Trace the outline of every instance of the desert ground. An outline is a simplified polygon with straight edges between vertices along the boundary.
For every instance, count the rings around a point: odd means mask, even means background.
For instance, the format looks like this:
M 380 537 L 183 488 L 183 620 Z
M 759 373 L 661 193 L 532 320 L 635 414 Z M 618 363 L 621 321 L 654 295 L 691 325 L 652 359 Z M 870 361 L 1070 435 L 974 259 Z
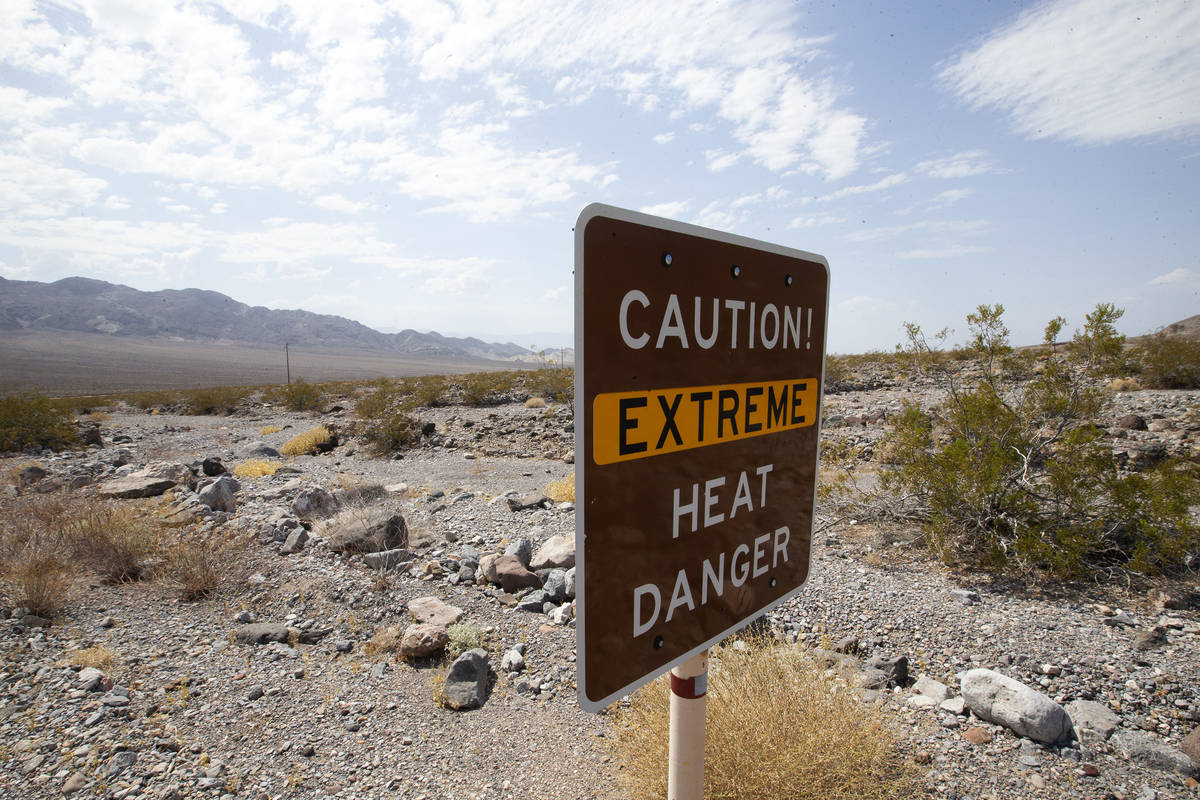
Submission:
M 428 435 L 401 453 L 376 457 L 352 433 L 353 397 L 327 397 L 320 411 L 295 412 L 251 399 L 230 416 L 195 416 L 121 406 L 97 416 L 100 443 L 66 452 L 13 454 L 0 460 L 5 505 L 105 497 L 193 537 L 240 537 L 210 595 L 185 602 L 173 582 L 153 579 L 108 583 L 93 575 L 77 576 L 57 618 L 41 619 L 7 600 L 0 631 L 0 796 L 17 799 L 73 796 L 125 798 L 615 798 L 623 796 L 611 714 L 586 714 L 576 706 L 573 583 L 574 504 L 557 492 L 573 472 L 574 424 L 568 404 L 526 407 L 526 395 L 515 389 L 494 406 L 421 408 Z M 898 758 L 920 771 L 919 795 L 937 798 L 1196 798 L 1197 764 L 1182 752 L 1200 739 L 1200 609 L 1195 576 L 1151 587 L 1089 584 L 1045 588 L 948 568 L 913 543 L 912 530 L 823 513 L 814 536 L 813 574 L 802 591 L 765 620 L 769 634 L 806 648 L 820 668 L 847 670 L 860 688 L 861 714 L 880 714 L 897 736 Z M 869 451 L 903 400 L 933 403 L 939 390 L 931 384 L 865 380 L 825 397 L 823 437 Z M 1131 414 L 1148 420 L 1147 430 L 1122 433 L 1124 447 L 1158 446 L 1195 455 L 1197 391 L 1134 391 L 1111 394 L 1101 421 L 1112 433 Z M 978 668 L 995 670 L 1072 715 L 1075 736 L 1040 742 L 1019 722 L 983 718 L 964 697 L 963 675 Z M 446 705 L 448 659 L 436 654 L 398 657 L 395 639 L 417 625 L 456 623 L 485 654 L 484 675 L 461 710 Z M 289 439 L 322 423 L 340 433 L 336 447 L 317 455 L 273 456 Z M 402 517 L 408 536 L 372 548 L 347 545 L 366 522 Z M 274 475 L 221 476 L 257 459 L 277 464 Z

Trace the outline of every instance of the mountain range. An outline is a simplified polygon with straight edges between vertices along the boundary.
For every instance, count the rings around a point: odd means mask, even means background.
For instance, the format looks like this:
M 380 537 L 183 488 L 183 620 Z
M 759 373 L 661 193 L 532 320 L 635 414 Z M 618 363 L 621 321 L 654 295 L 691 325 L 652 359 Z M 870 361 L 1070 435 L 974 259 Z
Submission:
M 258 345 L 291 345 L 333 349 L 352 348 L 428 356 L 496 360 L 519 360 L 531 358 L 531 350 L 513 343 L 490 343 L 473 337 L 458 338 L 408 329 L 395 333 L 383 333 L 344 317 L 299 310 L 276 310 L 244 304 L 218 292 L 198 289 L 165 290 L 149 292 L 90 278 L 71 277 L 49 283 L 0 279 L 0 331 L 55 330 L 123 337 L 153 338 L 165 340 L 243 342 Z

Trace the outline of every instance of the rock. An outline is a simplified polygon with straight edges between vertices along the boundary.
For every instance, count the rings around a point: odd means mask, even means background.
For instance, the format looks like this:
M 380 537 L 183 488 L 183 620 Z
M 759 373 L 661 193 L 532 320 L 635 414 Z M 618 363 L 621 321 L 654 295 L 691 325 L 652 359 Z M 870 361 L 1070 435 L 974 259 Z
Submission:
M 230 513 L 236 511 L 237 504 L 235 494 L 239 486 L 238 482 L 229 476 L 221 476 L 200 490 L 197 496 L 200 502 L 213 510 Z
M 61 788 L 62 794 L 68 795 L 80 790 L 86 785 L 86 779 L 85 775 L 79 772 L 74 772 L 66 781 Z
M 551 611 L 549 615 L 552 622 L 557 625 L 567 625 L 574 617 L 575 606 L 573 602 L 566 602 Z
M 529 539 L 525 537 L 520 537 L 505 548 L 504 555 L 515 555 L 520 561 L 523 566 L 528 569 L 530 567 L 532 554 L 532 545 Z
M 958 716 L 965 715 L 967 710 L 965 700 L 961 697 L 953 697 L 945 700 L 938 704 L 939 710 Z
M 531 572 L 522 564 L 517 556 L 507 554 L 496 558 L 493 564 L 496 574 L 496 582 L 507 592 L 514 593 L 523 588 L 532 587 L 540 587 L 541 583 L 536 574 Z
M 1163 628 L 1156 626 L 1148 631 L 1139 631 L 1135 636 L 1132 643 L 1133 649 L 1140 652 L 1147 652 L 1168 643 Z
M 543 613 L 544 604 L 548 601 L 548 596 L 544 590 L 534 590 L 521 598 L 518 602 L 516 608 L 522 611 L 537 613 Z
M 132 766 L 137 761 L 137 753 L 127 750 L 116 753 L 109 761 L 105 769 L 105 776 L 110 779 L 119 776 Z
M 1103 704 L 1086 700 L 1074 700 L 1065 707 L 1071 720 L 1077 739 L 1084 743 L 1092 743 L 1107 740 L 1120 724 L 1120 717 Z
M 247 696 L 248 701 L 254 701 L 259 699 L 264 696 L 264 687 L 261 685 L 255 685 L 249 689 Z
M 1200 774 L 1199 766 L 1181 750 L 1171 746 L 1149 733 L 1138 730 L 1118 730 L 1109 740 L 1126 759 L 1157 769 L 1186 776 L 1192 776 Z
M 18 486 L 23 489 L 33 485 L 45 478 L 49 474 L 46 470 L 37 465 L 31 465 L 22 469 L 18 474 Z
M 319 519 L 331 516 L 338 510 L 338 505 L 332 494 L 322 487 L 310 486 L 302 489 L 292 500 L 291 509 L 297 516 L 303 519 Z
M 434 596 L 427 596 L 414 599 L 408 603 L 408 611 L 417 622 L 438 625 L 446 627 L 458 621 L 463 615 L 463 610 L 457 607 L 449 605 Z
M 93 667 L 86 667 L 77 674 L 77 679 L 81 687 L 86 691 L 93 692 L 100 690 L 104 681 L 105 675 L 101 670 Z
M 565 592 L 567 597 L 571 599 L 576 599 L 576 574 L 575 567 L 572 567 L 566 571 L 565 582 Z
M 282 554 L 289 555 L 297 553 L 301 551 L 309 540 L 310 536 L 307 530 L 301 527 L 292 530 L 288 535 L 280 551 Z
M 542 587 L 548 599 L 556 603 L 561 603 L 567 599 L 566 588 L 566 571 L 562 569 L 551 569 L 547 573 L 542 581 Z
M 264 442 L 257 441 L 249 444 L 246 453 L 247 457 L 260 458 L 281 458 L 279 451 Z
M 485 581 L 495 584 L 499 582 L 495 567 L 495 562 L 500 556 L 494 553 L 482 556 L 480 560 L 479 571 Z
M 858 636 L 850 635 L 842 638 L 834 645 L 833 649 L 835 652 L 850 655 L 858 655 L 861 651 L 860 642 Z
M 542 544 L 532 558 L 528 566 L 533 571 L 550 568 L 572 568 L 575 564 L 575 536 L 570 534 L 564 534 L 551 537 Z
M 270 642 L 288 642 L 290 630 L 285 624 L 260 622 L 241 625 L 234 632 L 235 640 L 245 644 L 264 644 Z
M 1189 756 L 1197 766 L 1200 766 L 1200 727 L 1195 727 L 1181 742 L 1179 748 L 1182 752 Z
M 958 600 L 964 605 L 973 605 L 981 602 L 980 596 L 976 591 L 965 589 L 952 589 L 950 594 Z
M 444 704 L 448 707 L 459 711 L 482 706 L 486 698 L 489 670 L 487 652 L 481 649 L 472 649 L 463 653 L 453 662 L 445 680 L 443 688 Z
M 511 511 L 515 512 L 537 508 L 541 508 L 544 503 L 548 502 L 549 498 L 543 494 L 533 494 L 520 497 L 507 497 L 507 504 Z
M 377 552 L 363 554 L 363 561 L 369 568 L 377 570 L 388 570 L 408 566 L 415 558 L 415 554 L 404 548 L 396 548 Z
M 514 649 L 509 651 L 503 656 L 501 664 L 501 670 L 507 673 L 524 671 L 525 667 L 525 660 L 523 654 Z
M 964 738 L 973 744 L 978 745 L 986 744 L 991 742 L 993 738 L 991 734 L 987 729 L 977 726 L 973 726 L 966 729 L 963 733 Z
M 333 498 L 337 507 L 345 508 L 366 506 L 384 500 L 388 495 L 388 491 L 381 484 L 368 484 L 345 489 L 338 489 L 333 492 Z
M 888 676 L 887 684 L 894 686 L 902 686 L 907 685 L 909 678 L 907 657 L 903 655 L 889 657 L 881 655 L 877 655 L 869 659 L 866 666 L 871 669 L 881 670 Z
M 79 442 L 85 446 L 92 445 L 98 447 L 103 447 L 103 441 L 98 423 L 79 424 Z
M 1127 414 L 1118 419 L 1115 424 L 1116 428 L 1124 430 L 1143 431 L 1147 431 L 1147 424 L 1144 418 L 1136 414 Z
M 227 470 L 219 457 L 207 457 L 201 462 L 200 469 L 205 476 L 214 477 L 226 474 Z
M 942 683 L 927 676 L 923 675 L 915 682 L 914 689 L 920 694 L 929 697 L 939 703 L 951 697 L 951 691 L 949 687 Z
M 398 655 L 402 658 L 425 658 L 442 651 L 449 642 L 449 635 L 444 625 L 427 623 L 419 623 L 409 626 L 404 632 L 398 647 Z
M 405 547 L 408 543 L 408 530 L 404 517 L 399 513 L 392 513 L 382 510 L 354 510 L 340 512 L 326 523 L 324 529 L 329 548 L 336 552 L 370 553 Z
M 164 478 L 136 477 L 129 476 L 128 477 L 111 479 L 100 484 L 97 488 L 97 493 L 101 498 L 116 499 L 129 499 L 159 496 L 177 484 L 175 480 Z
M 1009 677 L 988 669 L 972 669 L 963 674 L 960 683 L 961 694 L 972 712 L 981 719 L 1007 727 L 1019 735 L 1045 743 L 1053 743 L 1065 739 L 1071 733 L 1071 722 L 1065 710 L 1047 696 Z
M 888 674 L 882 670 L 868 667 L 857 673 L 854 679 L 855 685 L 861 688 L 873 690 L 880 689 L 888 686 L 890 678 Z

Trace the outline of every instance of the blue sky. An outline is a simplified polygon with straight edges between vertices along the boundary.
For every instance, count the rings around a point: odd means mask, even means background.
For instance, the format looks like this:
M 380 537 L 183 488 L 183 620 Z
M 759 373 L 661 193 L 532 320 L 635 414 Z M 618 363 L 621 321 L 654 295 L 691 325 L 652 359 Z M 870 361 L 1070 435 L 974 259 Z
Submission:
M 383 329 L 415 328 L 547 346 L 571 343 L 573 224 L 582 206 L 597 200 L 816 252 L 831 263 L 830 351 L 851 352 L 895 346 L 906 319 L 966 335 L 963 317 L 979 303 L 1002 302 L 1016 343 L 1037 342 L 1047 320 L 1062 313 L 1072 330 L 1098 301 L 1126 308 L 1122 329 L 1133 335 L 1200 312 L 1200 6 L 1189 1 L 1064 0 L 1046 3 L 843 3 L 682 0 L 670 3 L 507 0 L 356 2 L 237 0 L 207 3 L 92 2 L 45 4 L 6 0 L 0 17 L 0 276 L 43 281 L 81 274 L 145 289 L 196 287 L 218 290 L 250 304 L 341 314 Z

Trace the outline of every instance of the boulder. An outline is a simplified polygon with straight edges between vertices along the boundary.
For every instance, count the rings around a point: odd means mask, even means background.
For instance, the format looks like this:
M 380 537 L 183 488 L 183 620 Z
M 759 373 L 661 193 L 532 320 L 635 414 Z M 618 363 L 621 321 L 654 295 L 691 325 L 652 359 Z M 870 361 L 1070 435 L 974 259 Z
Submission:
M 415 554 L 404 548 L 396 548 L 387 550 L 363 554 L 363 561 L 369 568 L 379 570 L 388 570 L 411 564 L 415 558 Z
M 489 674 L 488 655 L 483 649 L 473 649 L 465 652 L 453 662 L 443 685 L 443 702 L 448 707 L 459 711 L 482 706 L 486 698 Z
M 321 487 L 310 486 L 303 488 L 293 499 L 291 509 L 298 517 L 306 519 L 318 519 L 328 517 L 336 512 L 339 506 L 331 493 Z
M 531 563 L 532 551 L 532 544 L 528 538 L 524 537 L 520 537 L 508 545 L 504 552 L 505 555 L 515 555 L 524 567 L 529 568 Z
M 463 610 L 455 606 L 450 605 L 433 596 L 427 596 L 414 599 L 408 603 L 408 611 L 417 622 L 447 627 L 463 617 Z
M 99 497 L 110 499 L 132 499 L 158 496 L 177 485 L 174 480 L 159 478 L 137 477 L 131 476 L 111 479 L 100 484 L 97 490 Z
M 543 494 L 534 494 L 518 497 L 515 496 L 507 498 L 507 504 L 510 509 L 515 512 L 537 508 L 541 508 L 544 503 L 548 502 L 549 498 Z
M 337 552 L 371 553 L 405 547 L 408 543 L 408 530 L 404 517 L 398 512 L 394 513 L 383 510 L 358 510 L 354 509 L 342 512 L 326 522 L 324 530 L 330 549 Z
M 246 453 L 247 457 L 258 458 L 280 458 L 281 456 L 278 450 L 268 445 L 265 442 L 257 441 L 249 444 Z
M 1180 751 L 1188 755 L 1197 766 L 1200 767 L 1200 725 L 1191 731 L 1181 742 L 1179 747 Z
M 496 574 L 496 582 L 507 592 L 514 593 L 523 588 L 534 587 L 540 587 L 541 583 L 536 574 L 529 571 L 520 561 L 517 556 L 507 554 L 496 558 L 493 564 Z
M 227 473 L 226 469 L 219 457 L 207 457 L 201 462 L 200 469 L 205 476 L 212 477 L 216 477 Z
M 541 545 L 533 556 L 528 566 L 533 571 L 550 568 L 572 568 L 575 564 L 575 536 L 570 534 L 564 534 L 551 537 Z
M 236 510 L 237 504 L 235 493 L 240 487 L 237 481 L 229 476 L 221 476 L 202 488 L 198 493 L 198 498 L 201 503 L 216 511 L 232 513 Z
M 443 650 L 449 641 L 449 636 L 445 627 L 437 624 L 419 623 L 408 627 L 404 632 L 398 647 L 398 653 L 401 658 L 426 658 Z
M 548 599 L 558 604 L 567 599 L 566 586 L 566 571 L 562 569 L 550 569 L 545 575 L 542 581 L 542 587 L 545 592 Z
M 280 551 L 282 554 L 289 555 L 299 552 L 304 548 L 310 537 L 307 531 L 303 527 L 299 527 L 292 530 L 288 535 Z
M 487 582 L 499 584 L 495 564 L 496 560 L 501 557 L 497 554 L 487 554 L 480 557 L 479 568 L 479 572 Z
M 518 602 L 516 607 L 518 610 L 535 613 L 543 613 L 546 602 L 550 600 L 547 594 L 544 590 L 534 590 L 522 597 Z
M 1092 743 L 1107 740 L 1120 724 L 1120 718 L 1105 705 L 1097 702 L 1085 700 L 1074 700 L 1065 707 L 1071 721 L 1077 739 L 1084 743 Z
M 1137 414 L 1127 414 L 1116 420 L 1115 427 L 1119 429 L 1138 431 L 1146 431 L 1148 427 L 1145 419 Z
M 909 683 L 908 662 L 907 657 L 903 655 L 893 656 L 876 655 L 869 660 L 866 666 L 870 669 L 880 670 L 888 676 L 887 684 L 894 686 L 905 686 Z
M 1112 735 L 1110 741 L 1122 756 L 1131 761 L 1166 772 L 1187 776 L 1200 775 L 1200 767 L 1180 749 L 1171 746 L 1149 733 L 1139 730 L 1120 730 Z
M 960 683 L 961 694 L 972 712 L 983 720 L 1005 726 L 1019 735 L 1045 743 L 1055 743 L 1068 737 L 1071 732 L 1071 721 L 1064 708 L 1045 695 L 1011 678 L 989 669 L 972 669 L 963 674 Z
M 951 691 L 949 687 L 942 683 L 927 676 L 923 675 L 916 682 L 914 688 L 919 694 L 930 698 L 939 703 L 943 702 L 951 697 Z
M 261 622 L 241 625 L 234 631 L 235 640 L 245 644 L 264 644 L 270 642 L 287 642 L 292 629 L 282 623 L 271 623 Z

